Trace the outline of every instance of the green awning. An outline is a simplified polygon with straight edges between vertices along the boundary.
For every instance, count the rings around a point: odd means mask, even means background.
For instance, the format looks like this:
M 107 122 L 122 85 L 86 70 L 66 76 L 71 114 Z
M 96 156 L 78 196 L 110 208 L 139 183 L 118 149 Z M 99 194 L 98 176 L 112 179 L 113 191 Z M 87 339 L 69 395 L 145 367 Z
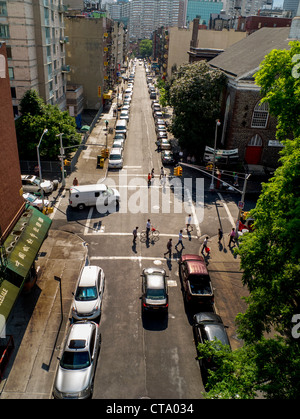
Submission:
M 50 218 L 34 208 L 29 206 L 24 212 L 14 227 L 12 231 L 4 243 L 5 248 L 7 255 L 7 263 L 6 267 L 21 277 L 25 279 L 29 271 L 44 240 L 52 222 Z
M 1 283 L 0 290 L 0 337 L 4 337 L 5 333 L 5 328 L 10 313 L 18 296 L 20 289 L 16 286 L 6 280 Z

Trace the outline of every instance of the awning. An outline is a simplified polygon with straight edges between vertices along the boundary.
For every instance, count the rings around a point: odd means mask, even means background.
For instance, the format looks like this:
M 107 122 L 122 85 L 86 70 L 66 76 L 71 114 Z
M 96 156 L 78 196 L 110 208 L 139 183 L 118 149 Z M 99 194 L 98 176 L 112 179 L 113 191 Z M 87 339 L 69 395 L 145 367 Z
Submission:
M 23 213 L 10 234 L 4 243 L 7 256 L 7 264 L 5 267 L 24 279 L 27 275 L 45 238 L 52 222 L 50 218 L 34 208 L 29 206 Z
M 5 328 L 10 313 L 14 305 L 20 291 L 20 289 L 16 286 L 6 280 L 1 283 L 0 290 L 0 337 L 5 337 Z

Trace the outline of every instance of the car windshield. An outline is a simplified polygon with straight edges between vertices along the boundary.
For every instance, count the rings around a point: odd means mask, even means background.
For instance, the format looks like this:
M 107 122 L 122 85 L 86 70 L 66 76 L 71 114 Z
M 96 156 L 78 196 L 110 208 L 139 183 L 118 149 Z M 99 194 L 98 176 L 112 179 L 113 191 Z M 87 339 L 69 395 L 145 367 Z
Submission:
M 164 289 L 149 289 L 149 288 L 147 289 L 146 298 L 150 299 L 155 300 L 165 299 L 166 298 L 166 294 Z
M 88 301 L 95 300 L 97 297 L 97 288 L 94 286 L 90 287 L 78 287 L 76 292 L 75 299 L 78 301 Z
M 211 292 L 209 281 L 207 277 L 208 276 L 197 275 L 193 275 L 191 279 L 190 277 L 190 285 L 192 293 L 197 294 L 206 294 Z
M 120 160 L 121 159 L 121 155 L 119 154 L 111 154 L 110 156 L 110 160 Z
M 36 200 L 36 196 L 32 195 L 28 195 L 26 198 L 27 201 L 34 202 Z
M 36 179 L 32 179 L 31 181 L 33 185 L 35 185 L 39 186 L 40 184 L 40 179 L 38 178 L 34 178 Z
M 90 363 L 89 352 L 87 351 L 74 352 L 72 351 L 65 351 L 61 359 L 60 364 L 61 367 L 68 370 L 78 370 L 83 369 L 89 367 Z
M 110 195 L 114 195 L 114 191 L 110 188 L 108 188 L 107 191 Z

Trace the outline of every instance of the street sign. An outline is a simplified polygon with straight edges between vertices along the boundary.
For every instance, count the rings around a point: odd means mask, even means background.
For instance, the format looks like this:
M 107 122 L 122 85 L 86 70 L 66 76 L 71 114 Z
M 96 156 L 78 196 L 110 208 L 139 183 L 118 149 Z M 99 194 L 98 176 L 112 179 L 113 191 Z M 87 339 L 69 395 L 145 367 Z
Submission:
M 239 209 L 243 209 L 244 207 L 244 202 L 243 201 L 239 201 L 238 203 L 238 207 Z

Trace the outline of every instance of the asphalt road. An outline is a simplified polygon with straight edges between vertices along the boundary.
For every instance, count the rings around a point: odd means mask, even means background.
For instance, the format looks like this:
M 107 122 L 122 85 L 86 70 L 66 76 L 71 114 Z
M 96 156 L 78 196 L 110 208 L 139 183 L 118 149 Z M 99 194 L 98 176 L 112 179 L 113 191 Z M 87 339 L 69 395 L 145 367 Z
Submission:
M 165 189 L 161 187 L 158 176 L 162 165 L 155 143 L 155 130 L 147 87 L 144 67 L 137 66 L 131 108 L 128 134 L 125 145 L 123 170 L 109 171 L 105 183 L 115 186 L 120 192 L 122 199 L 119 210 L 108 214 L 100 214 L 95 207 L 81 211 L 68 208 L 67 192 L 61 199 L 53 221 L 53 228 L 66 230 L 77 234 L 88 243 L 90 264 L 100 265 L 104 270 L 106 277 L 103 306 L 100 324 L 102 343 L 95 379 L 94 399 L 135 399 L 139 398 L 162 399 L 199 399 L 204 390 L 199 365 L 195 359 L 196 352 L 191 325 L 191 314 L 183 303 L 177 260 L 181 254 L 174 249 L 171 261 L 164 257 L 167 240 L 172 237 L 174 246 L 177 242 L 179 230 L 184 229 L 186 217 L 191 212 L 195 217 L 194 229 L 190 237 L 184 236 L 185 253 L 198 253 L 204 237 L 216 236 L 219 225 L 227 233 L 235 223 L 237 213 L 236 198 L 203 191 L 203 182 L 209 183 L 208 179 L 199 178 L 199 183 L 191 183 L 189 169 L 185 170 L 178 188 L 170 189 L 168 182 Z M 141 273 L 143 268 L 156 265 L 165 268 L 169 276 L 169 313 L 165 319 L 143 318 L 141 311 Z M 103 172 L 96 168 L 97 147 L 86 148 L 78 161 L 76 176 L 81 184 L 95 183 L 103 178 Z M 132 230 L 139 225 L 139 231 L 145 229 L 148 217 L 161 234 L 157 242 L 143 243 L 138 239 L 135 247 L 132 243 Z M 96 144 L 103 136 L 101 129 L 96 127 L 90 140 Z M 147 175 L 153 167 L 156 176 L 154 184 L 148 189 Z M 171 175 L 174 168 L 166 168 L 166 172 Z M 196 205 L 195 200 L 201 203 Z

